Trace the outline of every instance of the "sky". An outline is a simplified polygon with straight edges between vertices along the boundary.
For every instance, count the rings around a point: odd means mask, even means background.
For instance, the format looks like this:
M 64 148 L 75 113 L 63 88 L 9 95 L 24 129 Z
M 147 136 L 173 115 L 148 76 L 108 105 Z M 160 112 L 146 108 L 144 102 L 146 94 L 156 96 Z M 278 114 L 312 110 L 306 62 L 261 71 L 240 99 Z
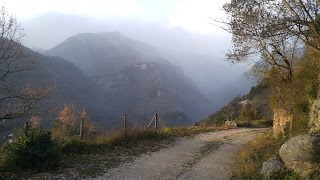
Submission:
M 163 24 L 169 27 L 177 28 L 181 28 L 187 31 L 204 34 L 219 32 L 224 31 L 217 27 L 212 25 L 212 20 L 209 18 L 225 18 L 222 9 L 222 5 L 228 1 L 226 0 L 1 0 L 8 11 L 14 13 L 20 21 L 25 21 L 49 13 L 58 13 L 86 17 L 99 20 L 106 19 L 121 19 L 134 20 L 148 22 L 155 22 Z

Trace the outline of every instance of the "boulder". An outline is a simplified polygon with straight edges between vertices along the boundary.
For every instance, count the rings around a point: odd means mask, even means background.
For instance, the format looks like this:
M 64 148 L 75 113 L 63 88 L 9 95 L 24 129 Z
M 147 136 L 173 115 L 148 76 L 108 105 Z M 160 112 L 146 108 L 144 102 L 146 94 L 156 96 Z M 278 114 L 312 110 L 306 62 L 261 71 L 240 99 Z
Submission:
M 279 154 L 282 160 L 285 164 L 287 168 L 292 170 L 304 177 L 307 177 L 311 173 L 316 170 L 319 170 L 320 166 L 319 167 L 320 151 L 320 138 L 318 137 L 313 136 L 309 135 L 299 135 L 285 142 L 281 147 L 279 151 Z
M 236 128 L 237 127 L 237 123 L 233 121 L 225 121 L 225 123 L 224 123 L 226 127 L 232 127 Z
M 271 176 L 281 171 L 285 170 L 285 165 L 280 158 L 274 157 L 269 159 L 263 163 L 262 168 L 260 172 L 263 175 L 267 177 Z

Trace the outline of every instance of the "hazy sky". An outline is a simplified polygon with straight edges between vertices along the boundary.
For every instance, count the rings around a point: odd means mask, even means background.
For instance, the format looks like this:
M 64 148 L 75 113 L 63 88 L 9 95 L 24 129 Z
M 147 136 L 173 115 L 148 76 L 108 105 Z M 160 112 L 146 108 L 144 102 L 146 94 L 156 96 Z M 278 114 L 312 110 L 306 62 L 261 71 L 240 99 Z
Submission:
M 1 0 L 5 5 L 7 10 L 15 14 L 22 21 L 34 18 L 49 13 L 60 13 L 70 15 L 75 15 L 102 20 L 103 19 L 112 19 L 117 18 L 142 21 L 151 21 L 167 25 L 169 27 L 177 27 L 188 31 L 205 34 L 219 31 L 223 31 L 221 29 L 212 25 L 210 18 L 223 18 L 223 13 L 221 10 L 222 5 L 228 1 L 226 0 Z

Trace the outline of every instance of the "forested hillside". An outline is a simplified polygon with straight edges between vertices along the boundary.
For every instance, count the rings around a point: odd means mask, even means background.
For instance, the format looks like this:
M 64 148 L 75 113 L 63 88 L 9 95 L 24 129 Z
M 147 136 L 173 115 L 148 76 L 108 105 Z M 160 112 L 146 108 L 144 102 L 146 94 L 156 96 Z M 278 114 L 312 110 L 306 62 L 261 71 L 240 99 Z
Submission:
M 199 122 L 199 125 L 209 126 L 212 125 L 218 125 L 222 124 L 226 121 L 235 121 L 240 128 L 244 126 L 249 127 L 268 127 L 272 126 L 273 113 L 270 104 L 270 99 L 271 91 L 267 80 L 265 80 L 260 82 L 255 86 L 252 87 L 250 91 L 247 95 L 240 96 L 240 95 L 236 97 L 232 100 L 225 106 L 216 112 Z

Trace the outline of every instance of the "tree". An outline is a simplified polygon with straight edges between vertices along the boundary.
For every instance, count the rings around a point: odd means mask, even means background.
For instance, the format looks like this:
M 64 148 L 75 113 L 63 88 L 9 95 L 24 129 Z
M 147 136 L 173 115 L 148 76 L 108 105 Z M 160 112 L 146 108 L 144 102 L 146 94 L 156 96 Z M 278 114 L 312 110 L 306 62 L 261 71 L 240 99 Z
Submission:
M 96 135 L 96 130 L 92 122 L 91 122 L 89 114 L 88 114 L 83 106 L 83 110 L 77 112 L 75 105 L 71 104 L 65 104 L 63 109 L 59 112 L 52 131 L 55 138 L 64 139 L 70 139 L 78 137 L 80 128 L 81 118 L 83 122 L 83 130 L 82 134 L 88 139 L 89 138 L 93 139 Z
M 76 125 L 77 125 L 78 119 L 75 106 L 71 104 L 65 104 L 63 109 L 59 112 L 56 120 L 54 125 L 53 132 L 53 136 L 55 137 L 64 138 L 68 138 L 74 136 L 76 136 L 78 133 Z
M 79 115 L 83 120 L 83 135 L 85 135 L 85 138 L 95 139 L 93 138 L 96 137 L 97 132 L 92 122 L 91 121 L 89 114 L 86 111 L 84 106 L 80 112 L 79 111 Z
M 281 1 L 285 8 L 283 11 L 283 17 L 280 22 L 281 27 L 286 29 L 292 35 L 298 38 L 310 49 L 315 52 L 320 53 L 320 18 L 319 14 L 320 0 L 295 0 L 291 1 L 287 0 L 283 0 Z
M 34 69 L 37 65 L 38 59 L 35 53 L 24 47 L 21 44 L 25 36 L 23 29 L 15 16 L 11 15 L 6 11 L 4 5 L 0 9 L 0 122 L 10 119 L 28 118 L 34 116 L 38 116 L 42 114 L 36 106 L 39 102 L 51 94 L 55 88 L 54 86 L 41 87 L 35 88 L 31 84 L 23 82 L 22 77 L 26 71 Z
M 282 13 L 277 6 L 277 1 L 262 0 L 258 1 L 252 0 L 248 1 L 240 0 L 233 0 L 232 2 L 224 5 L 224 10 L 229 16 L 227 22 L 222 22 L 228 26 L 224 29 L 233 34 L 232 42 L 233 40 L 233 50 L 227 54 L 227 59 L 233 62 L 241 62 L 246 61 L 253 56 L 261 55 L 261 61 L 258 61 L 255 67 L 258 71 L 256 71 L 266 76 L 267 76 L 266 72 L 271 69 L 285 81 L 290 82 L 293 77 L 293 68 L 296 52 L 297 44 L 300 40 L 285 29 L 278 25 Z
M 288 111 L 292 111 L 293 99 L 287 97 L 294 97 L 297 92 L 292 84 L 297 68 L 302 53 L 299 49 L 304 50 L 304 53 L 320 53 L 320 31 L 319 0 L 294 0 L 290 1 L 286 0 L 232 0 L 231 3 L 224 4 L 224 9 L 228 16 L 227 22 L 218 21 L 226 25 L 224 29 L 233 34 L 233 49 L 227 55 L 227 59 L 233 62 L 242 62 L 247 61 L 250 57 L 260 55 L 262 59 L 253 66 L 252 72 L 267 78 L 270 83 L 272 88 L 277 92 L 282 99 L 286 101 L 284 106 Z
M 299 72 L 298 64 L 302 56 L 309 53 L 319 55 L 320 51 L 320 18 L 319 14 L 320 0 L 232 0 L 231 3 L 224 4 L 224 9 L 228 16 L 227 21 L 217 21 L 227 26 L 222 27 L 232 34 L 233 48 L 227 55 L 227 59 L 233 62 L 245 62 L 253 56 L 261 55 L 261 60 L 257 62 L 252 71 L 257 73 L 268 79 L 272 88 L 274 93 L 272 97 L 273 103 L 273 108 L 284 112 L 290 116 L 294 113 L 296 105 L 303 89 L 302 82 L 296 80 L 296 76 Z
M 290 82 L 293 78 L 294 67 L 298 58 L 296 57 L 297 53 L 297 48 L 307 47 L 314 52 L 320 53 L 320 31 L 319 0 L 236 0 L 232 0 L 231 3 L 224 4 L 224 9 L 228 16 L 228 21 L 218 21 L 228 26 L 223 28 L 233 34 L 233 50 L 227 54 L 227 59 L 236 62 L 242 62 L 255 55 L 261 55 L 262 59 L 256 66 L 259 72 L 262 74 L 273 68 L 273 75 L 277 74 L 285 81 Z
M 239 119 L 245 121 L 249 121 L 254 120 L 254 115 L 252 109 L 252 105 L 249 103 L 246 104 L 242 107 L 240 112 Z

